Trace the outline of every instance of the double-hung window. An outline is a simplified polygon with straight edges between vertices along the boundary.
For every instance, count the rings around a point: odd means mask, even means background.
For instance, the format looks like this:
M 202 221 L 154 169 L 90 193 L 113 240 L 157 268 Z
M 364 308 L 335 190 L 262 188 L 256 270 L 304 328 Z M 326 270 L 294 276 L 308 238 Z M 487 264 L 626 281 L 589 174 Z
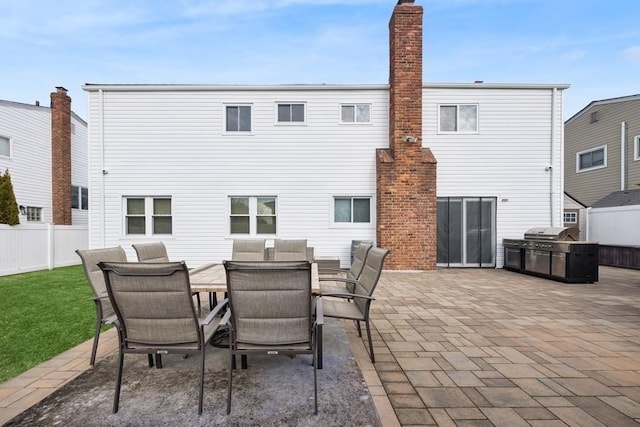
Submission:
M 474 104 L 461 104 L 459 105 L 439 105 L 439 132 L 444 133 L 478 133 L 478 105 Z
M 256 236 L 259 235 L 275 235 L 277 231 L 277 198 L 274 196 L 233 196 L 229 198 L 229 234 L 234 235 Z
M 333 221 L 335 224 L 356 223 L 371 223 L 371 197 L 358 197 L 336 196 L 333 200 L 334 207 L 333 210 Z
M 340 106 L 341 112 L 341 123 L 346 124 L 367 124 L 371 123 L 371 104 L 343 104 Z
M 576 172 L 581 172 L 596 169 L 603 168 L 607 166 L 606 158 L 607 154 L 607 145 L 602 146 L 587 150 L 576 153 Z
M 0 156 L 9 157 L 11 157 L 11 143 L 10 139 L 6 137 L 0 136 Z
M 148 236 L 155 235 L 172 235 L 172 212 L 171 197 L 124 197 L 125 223 L 125 235 L 144 235 Z
M 294 123 L 295 124 L 304 124 L 305 120 L 305 103 L 277 103 L 277 123 L 282 124 Z
M 72 208 L 75 209 L 88 210 L 88 189 L 84 187 L 72 186 L 71 191 L 71 196 Z
M 252 111 L 251 105 L 226 105 L 226 116 L 225 131 L 230 133 L 235 132 L 251 132 L 252 128 Z

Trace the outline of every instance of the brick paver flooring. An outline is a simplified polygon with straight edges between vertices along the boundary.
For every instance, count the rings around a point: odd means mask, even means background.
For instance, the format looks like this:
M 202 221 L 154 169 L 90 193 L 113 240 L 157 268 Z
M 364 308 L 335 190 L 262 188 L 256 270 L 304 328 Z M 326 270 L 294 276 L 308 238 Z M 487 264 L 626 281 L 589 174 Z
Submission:
M 523 425 L 620 426 L 640 424 L 640 271 L 600 267 L 601 280 L 596 284 L 566 284 L 502 270 L 441 269 L 435 272 L 385 272 L 381 278 L 372 311 L 376 357 L 375 369 L 401 425 L 475 425 L 518 426 Z

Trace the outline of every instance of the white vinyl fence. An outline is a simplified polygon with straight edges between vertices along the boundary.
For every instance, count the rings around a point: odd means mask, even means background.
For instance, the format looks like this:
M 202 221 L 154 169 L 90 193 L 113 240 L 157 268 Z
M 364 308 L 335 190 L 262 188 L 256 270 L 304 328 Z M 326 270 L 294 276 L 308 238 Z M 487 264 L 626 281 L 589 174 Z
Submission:
M 603 245 L 628 246 L 640 246 L 640 205 L 625 206 L 602 208 L 592 208 L 588 210 L 588 240 L 597 242 Z
M 88 226 L 66 226 L 46 224 L 24 224 L 13 226 L 0 224 L 0 276 L 72 265 L 80 264 L 80 260 L 74 250 L 88 248 Z

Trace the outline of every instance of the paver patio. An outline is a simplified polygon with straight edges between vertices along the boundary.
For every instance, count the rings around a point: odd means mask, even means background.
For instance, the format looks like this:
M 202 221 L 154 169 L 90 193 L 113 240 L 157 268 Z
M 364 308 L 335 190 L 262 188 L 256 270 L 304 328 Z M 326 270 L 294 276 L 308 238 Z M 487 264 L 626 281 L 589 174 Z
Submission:
M 376 365 L 370 363 L 361 340 L 350 321 L 343 324 L 383 425 L 494 425 L 498 426 L 539 425 L 611 426 L 640 425 L 640 271 L 602 267 L 598 284 L 565 284 L 502 270 L 484 269 L 441 269 L 434 272 L 384 272 L 374 295 L 377 299 L 372 308 Z M 88 368 L 89 342 L 0 386 L 0 423 L 6 422 Z M 102 338 L 97 360 L 115 349 L 115 340 Z

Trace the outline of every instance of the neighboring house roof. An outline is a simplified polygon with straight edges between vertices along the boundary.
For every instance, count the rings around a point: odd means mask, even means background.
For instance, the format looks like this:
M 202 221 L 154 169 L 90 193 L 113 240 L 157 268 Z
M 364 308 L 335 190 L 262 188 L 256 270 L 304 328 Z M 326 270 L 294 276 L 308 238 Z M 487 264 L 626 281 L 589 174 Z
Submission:
M 591 206 L 593 208 L 598 208 L 615 207 L 635 205 L 640 205 L 640 189 L 635 190 L 631 190 L 619 191 L 613 192 L 598 201 Z
M 605 104 L 625 102 L 632 101 L 640 100 L 640 94 L 636 94 L 634 95 L 624 96 L 605 99 L 593 101 L 586 106 L 571 117 L 565 121 L 565 125 L 572 121 L 575 118 L 579 116 L 584 112 L 593 106 L 603 105 Z
M 45 109 L 49 110 L 52 109 L 48 106 L 45 106 L 37 104 L 30 104 L 0 99 L 0 105 L 5 105 L 11 107 L 15 107 L 35 109 Z M 76 112 L 71 111 L 72 116 L 86 125 L 88 123 L 84 119 L 75 113 Z
M 580 205 L 581 206 L 585 208 L 587 207 L 586 205 L 574 197 L 569 194 L 569 193 L 565 191 L 564 193 L 565 197 L 569 198 L 569 199 L 575 203 Z

